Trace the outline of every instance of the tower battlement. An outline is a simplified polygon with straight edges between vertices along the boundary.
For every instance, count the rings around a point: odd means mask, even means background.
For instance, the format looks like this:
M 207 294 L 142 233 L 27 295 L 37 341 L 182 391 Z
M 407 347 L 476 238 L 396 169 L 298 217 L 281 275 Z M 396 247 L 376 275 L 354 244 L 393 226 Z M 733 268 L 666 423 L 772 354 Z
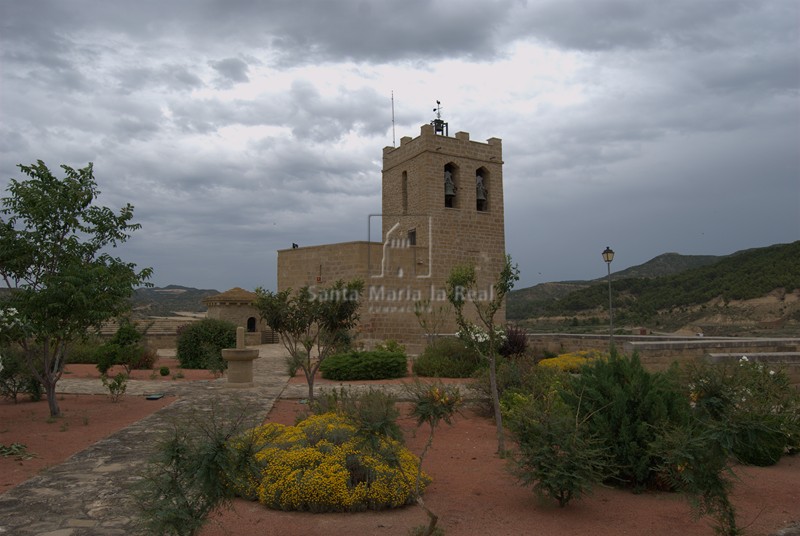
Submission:
M 468 132 L 457 132 L 454 137 L 440 135 L 436 134 L 431 124 L 420 126 L 420 135 L 415 138 L 407 136 L 401 138 L 399 147 L 387 146 L 383 148 L 383 169 L 386 171 L 404 161 L 424 152 L 430 152 L 471 157 L 477 160 L 484 160 L 502 164 L 502 139 L 494 137 L 489 138 L 485 143 L 471 140 Z
M 398 147 L 384 147 L 383 152 L 382 185 L 381 238 L 379 242 L 345 243 L 278 251 L 278 290 L 305 286 L 325 286 L 338 279 L 363 278 L 367 288 L 358 329 L 361 337 L 374 342 L 392 338 L 419 352 L 425 339 L 415 313 L 416 303 L 428 297 L 433 307 L 440 307 L 445 300 L 447 278 L 455 266 L 468 263 L 475 266 L 478 290 L 489 293 L 505 262 L 502 140 L 493 137 L 484 142 L 472 141 L 468 132 L 458 132 L 452 137 L 447 135 L 449 126 L 438 117 L 433 124 L 421 125 L 419 137 L 402 137 Z M 458 329 L 454 318 L 443 319 L 440 333 L 453 333 Z M 501 309 L 496 320 L 503 323 L 505 311 Z

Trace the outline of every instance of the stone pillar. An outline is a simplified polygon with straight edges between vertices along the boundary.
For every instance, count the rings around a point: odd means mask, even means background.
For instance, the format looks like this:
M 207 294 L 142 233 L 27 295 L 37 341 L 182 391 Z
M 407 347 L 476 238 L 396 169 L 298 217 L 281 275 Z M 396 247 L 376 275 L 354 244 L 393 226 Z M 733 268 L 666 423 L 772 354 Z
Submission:
M 259 349 L 245 348 L 245 329 L 242 327 L 237 327 L 236 338 L 236 349 L 222 349 L 222 358 L 228 363 L 226 387 L 241 388 L 253 387 L 253 360 L 258 358 Z

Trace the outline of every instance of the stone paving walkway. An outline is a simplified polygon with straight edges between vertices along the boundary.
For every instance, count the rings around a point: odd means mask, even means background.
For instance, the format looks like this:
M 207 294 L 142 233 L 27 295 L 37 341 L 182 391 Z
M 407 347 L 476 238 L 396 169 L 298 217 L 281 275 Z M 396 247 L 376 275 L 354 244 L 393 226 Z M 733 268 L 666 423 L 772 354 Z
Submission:
M 126 395 L 141 395 L 159 393 L 177 397 L 176 401 L 144 419 L 102 440 L 58 465 L 43 472 L 0 496 L 0 536 L 107 536 L 140 534 L 134 524 L 135 505 L 126 489 L 136 480 L 136 474 L 143 469 L 162 433 L 178 421 L 202 419 L 213 408 L 227 408 L 234 412 L 246 404 L 255 424 L 263 422 L 277 398 L 304 399 L 309 394 L 306 383 L 290 383 L 285 364 L 286 350 L 279 343 L 258 346 L 260 358 L 254 361 L 254 388 L 225 388 L 227 379 L 223 378 L 211 381 L 165 382 L 140 380 L 128 382 Z M 58 393 L 83 394 L 106 394 L 107 390 L 99 379 L 63 378 L 58 383 Z M 382 385 L 383 389 L 402 399 L 404 394 L 402 385 Z M 336 386 L 316 384 L 314 393 Z M 365 389 L 369 386 L 349 383 L 348 388 Z M 159 351 L 162 356 L 174 356 L 174 351 Z
M 0 536 L 115 536 L 143 534 L 135 526 L 135 505 L 126 490 L 144 466 L 161 434 L 177 421 L 202 419 L 213 408 L 239 408 L 246 403 L 255 421 L 262 422 L 278 398 L 301 399 L 307 397 L 308 389 L 304 383 L 289 383 L 285 362 L 285 350 L 280 344 L 259 346 L 259 359 L 254 362 L 254 387 L 246 389 L 225 388 L 226 379 L 173 383 L 142 381 L 129 382 L 126 395 L 142 395 L 156 392 L 177 396 L 176 401 L 144 419 L 100 441 L 57 466 L 48 469 L 0 496 Z M 59 392 L 78 394 L 108 393 L 99 380 L 63 378 L 59 383 Z M 773 536 L 800 536 L 800 524 L 791 524 Z M 403 398 L 403 385 L 384 385 L 380 387 Z M 355 389 L 368 388 L 364 385 L 347 384 Z M 333 386 L 329 384 L 322 387 L 317 385 L 315 391 Z
M 204 412 L 229 408 L 239 408 L 245 403 L 254 420 L 262 421 L 287 386 L 288 378 L 285 362 L 285 349 L 280 345 L 263 345 L 259 347 L 259 358 L 254 362 L 254 387 L 245 389 L 226 388 L 224 377 L 217 380 L 173 383 L 138 381 L 129 383 L 126 394 L 139 395 L 156 392 L 178 396 L 176 401 L 144 419 L 102 440 L 59 465 L 46 470 L 0 496 L 0 535 L 29 536 L 108 536 L 137 534 L 133 519 L 134 505 L 126 490 L 136 479 L 136 473 L 143 469 L 161 433 L 177 421 L 202 419 Z M 63 378 L 58 385 L 58 392 L 92 394 L 107 392 L 99 380 Z

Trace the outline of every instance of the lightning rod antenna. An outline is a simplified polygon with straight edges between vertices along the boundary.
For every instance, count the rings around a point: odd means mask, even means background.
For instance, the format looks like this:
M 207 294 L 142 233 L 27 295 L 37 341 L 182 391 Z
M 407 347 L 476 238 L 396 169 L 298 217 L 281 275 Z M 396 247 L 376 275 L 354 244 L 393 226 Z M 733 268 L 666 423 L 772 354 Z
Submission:
M 393 143 L 393 147 L 396 147 L 395 134 L 395 121 L 394 100 L 393 91 L 392 89 L 391 96 L 391 100 L 392 122 L 392 131 Z

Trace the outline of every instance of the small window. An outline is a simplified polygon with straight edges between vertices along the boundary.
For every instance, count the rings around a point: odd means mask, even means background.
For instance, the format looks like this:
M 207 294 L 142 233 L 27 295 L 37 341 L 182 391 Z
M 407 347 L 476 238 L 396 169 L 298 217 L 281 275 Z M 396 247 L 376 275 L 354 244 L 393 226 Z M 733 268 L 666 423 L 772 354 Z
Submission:
M 408 245 L 411 246 L 416 246 L 416 239 L 417 235 L 416 233 L 416 229 L 413 229 L 408 231 L 407 239 L 408 241 Z
M 249 317 L 247 320 L 247 332 L 251 332 L 251 333 L 256 331 L 256 318 L 254 317 Z

